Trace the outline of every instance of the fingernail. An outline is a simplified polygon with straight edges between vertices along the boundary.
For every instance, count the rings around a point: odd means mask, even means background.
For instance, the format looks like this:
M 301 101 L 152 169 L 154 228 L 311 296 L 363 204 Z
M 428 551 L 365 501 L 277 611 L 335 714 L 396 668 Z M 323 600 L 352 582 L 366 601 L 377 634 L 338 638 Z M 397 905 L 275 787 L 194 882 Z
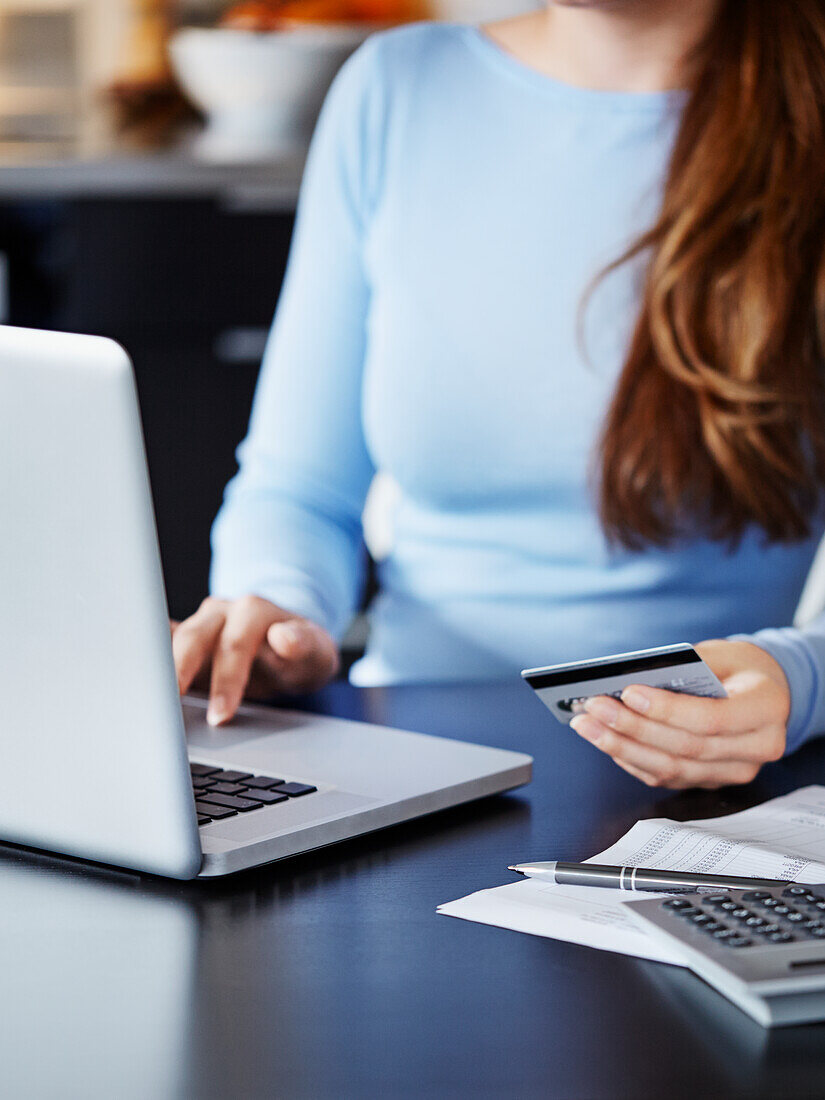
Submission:
M 277 624 L 276 631 L 276 638 L 278 645 L 274 648 L 284 656 L 289 656 L 300 650 L 302 643 L 302 633 L 296 625 L 291 623 Z
M 596 720 L 584 715 L 578 715 L 569 724 L 578 734 L 588 741 L 595 744 L 600 740 L 604 732 L 604 727 Z
M 628 688 L 622 694 L 621 698 L 623 703 L 631 709 L 640 713 L 644 713 L 648 711 L 651 705 L 648 697 L 636 688 Z
M 218 725 L 228 717 L 228 705 L 225 696 L 216 696 L 210 700 L 207 711 L 206 719 L 208 724 L 213 727 Z
M 586 712 L 608 725 L 613 725 L 618 718 L 620 712 L 619 707 L 614 701 L 605 699 L 597 699 L 595 698 L 586 700 L 585 707 Z

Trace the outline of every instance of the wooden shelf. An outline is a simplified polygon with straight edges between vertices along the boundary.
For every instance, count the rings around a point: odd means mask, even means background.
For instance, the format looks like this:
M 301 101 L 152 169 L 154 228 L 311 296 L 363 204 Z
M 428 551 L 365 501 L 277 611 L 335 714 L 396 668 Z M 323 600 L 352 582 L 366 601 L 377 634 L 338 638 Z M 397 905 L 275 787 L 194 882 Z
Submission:
M 52 139 L 16 141 L 0 139 L 0 175 L 2 175 L 3 163 L 14 165 L 31 163 L 33 157 L 46 158 L 50 157 L 55 158 L 65 156 L 72 149 L 72 142 L 68 140 L 59 141 Z
M 85 5 L 86 0 L 2 0 L 2 15 L 10 15 L 45 14 L 74 12 Z
M 36 26 L 24 29 L 20 41 L 26 44 L 19 74 L 13 65 L 4 81 L 0 73 L 0 118 L 36 119 L 41 116 L 54 121 L 59 136 L 70 127 L 82 154 L 93 155 L 104 150 L 112 137 L 112 114 L 101 102 L 100 92 L 116 79 L 128 48 L 133 21 L 138 10 L 134 0 L 0 0 L 0 23 L 8 56 L 13 59 L 15 38 L 27 17 L 33 17 Z M 45 37 L 65 57 L 64 70 L 44 69 L 48 59 L 40 60 L 31 38 L 38 33 L 36 21 L 40 17 L 66 19 L 71 25 L 70 34 L 55 30 Z M 52 79 L 59 81 L 58 88 L 50 84 Z
M 75 88 L 52 87 L 0 86 L 0 115 L 7 116 L 42 115 L 52 115 L 71 116 L 77 113 L 77 92 Z

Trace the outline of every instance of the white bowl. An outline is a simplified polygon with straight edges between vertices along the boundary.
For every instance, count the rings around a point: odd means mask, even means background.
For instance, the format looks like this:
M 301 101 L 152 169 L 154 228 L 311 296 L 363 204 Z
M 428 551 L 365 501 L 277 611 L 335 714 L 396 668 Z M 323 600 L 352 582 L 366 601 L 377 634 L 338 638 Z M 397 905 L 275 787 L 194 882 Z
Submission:
M 196 142 L 197 152 L 210 160 L 260 160 L 279 154 L 300 152 L 307 144 L 325 94 L 339 66 L 375 28 L 364 26 L 323 24 L 298 26 L 288 30 L 262 33 L 224 28 L 189 28 L 178 31 L 170 41 L 170 54 L 179 82 L 189 98 L 206 115 L 206 125 Z

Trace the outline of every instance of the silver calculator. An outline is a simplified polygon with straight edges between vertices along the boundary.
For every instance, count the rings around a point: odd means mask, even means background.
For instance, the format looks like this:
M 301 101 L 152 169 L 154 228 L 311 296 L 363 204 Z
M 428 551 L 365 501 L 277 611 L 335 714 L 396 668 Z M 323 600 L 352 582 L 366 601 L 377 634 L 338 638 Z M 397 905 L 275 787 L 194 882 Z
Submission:
M 689 968 L 766 1028 L 825 1020 L 825 885 L 785 884 L 770 888 L 743 890 L 717 890 L 625 902 L 639 920 L 674 941 Z

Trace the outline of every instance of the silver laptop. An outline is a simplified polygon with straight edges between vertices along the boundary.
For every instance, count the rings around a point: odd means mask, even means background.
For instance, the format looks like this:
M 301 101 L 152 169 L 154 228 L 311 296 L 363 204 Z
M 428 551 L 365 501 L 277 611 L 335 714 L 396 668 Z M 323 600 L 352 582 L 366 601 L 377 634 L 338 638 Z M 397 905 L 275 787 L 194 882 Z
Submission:
M 124 349 L 102 338 L 0 327 L 0 727 L 4 746 L 0 773 L 0 839 L 177 878 L 221 875 L 280 859 L 529 782 L 532 760 L 523 754 L 299 712 L 246 706 L 229 726 L 215 731 L 205 723 L 205 702 L 178 697 L 159 555 L 132 369 Z

